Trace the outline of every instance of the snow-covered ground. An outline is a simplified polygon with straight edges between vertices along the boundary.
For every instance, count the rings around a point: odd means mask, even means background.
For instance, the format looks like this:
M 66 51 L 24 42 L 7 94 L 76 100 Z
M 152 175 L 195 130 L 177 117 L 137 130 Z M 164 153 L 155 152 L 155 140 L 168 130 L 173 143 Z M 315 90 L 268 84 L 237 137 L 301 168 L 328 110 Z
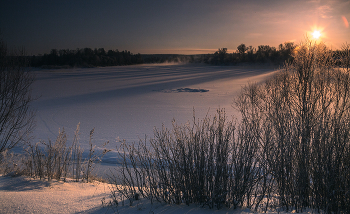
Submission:
M 211 209 L 193 204 L 189 206 L 184 204 L 180 205 L 173 205 L 161 204 L 156 202 L 152 204 L 148 200 L 142 199 L 134 202 L 131 207 L 126 200 L 124 204 L 120 200 L 118 207 L 114 206 L 102 206 L 102 200 L 106 203 L 110 200 L 110 189 L 108 184 L 99 182 L 87 183 L 76 182 L 69 180 L 65 183 L 54 180 L 50 182 L 31 179 L 26 177 L 5 177 L 0 175 L 0 213 L 26 214 L 27 213 L 48 213 L 55 214 L 60 213 L 64 214 L 73 213 L 111 213 L 130 214 L 134 213 L 139 214 L 147 213 L 162 214 L 179 214 L 183 213 L 192 214 L 208 213 L 224 214 L 228 213 L 237 214 L 243 214 L 254 213 L 247 209 L 239 209 L 233 210 L 233 208 Z M 270 211 L 269 214 L 277 214 L 277 211 Z M 283 214 L 288 212 L 279 212 Z M 313 212 L 304 212 L 308 214 Z

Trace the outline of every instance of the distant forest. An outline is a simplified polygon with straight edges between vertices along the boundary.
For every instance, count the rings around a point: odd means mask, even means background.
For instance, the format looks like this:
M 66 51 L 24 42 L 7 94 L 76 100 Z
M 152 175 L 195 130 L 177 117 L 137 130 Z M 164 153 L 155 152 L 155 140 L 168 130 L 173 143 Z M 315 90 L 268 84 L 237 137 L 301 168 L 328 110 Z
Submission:
M 85 67 L 121 66 L 124 65 L 128 65 L 148 63 L 181 62 L 200 63 L 204 63 L 216 65 L 235 65 L 243 63 L 268 63 L 277 65 L 281 65 L 286 61 L 293 61 L 292 53 L 297 46 L 291 42 L 287 42 L 283 44 L 280 44 L 277 48 L 266 45 L 260 45 L 257 49 L 251 46 L 247 46 L 241 43 L 233 53 L 228 53 L 226 48 L 221 48 L 213 54 L 184 55 L 178 54 L 134 54 L 129 51 L 108 50 L 106 52 L 104 48 L 95 49 L 87 48 L 73 50 L 65 49 L 58 50 L 53 48 L 49 54 L 34 56 L 30 57 L 31 67 L 54 68 Z
M 209 54 L 204 56 L 201 61 L 206 63 L 218 65 L 230 65 L 240 63 L 260 63 L 283 64 L 286 60 L 288 61 L 292 60 L 292 53 L 296 46 L 293 42 L 288 42 L 280 45 L 277 50 L 275 47 L 271 47 L 268 45 L 260 45 L 257 49 L 251 46 L 247 46 L 244 44 L 239 45 L 236 51 L 232 53 L 227 53 L 227 48 L 222 48 L 217 51 L 213 54 Z

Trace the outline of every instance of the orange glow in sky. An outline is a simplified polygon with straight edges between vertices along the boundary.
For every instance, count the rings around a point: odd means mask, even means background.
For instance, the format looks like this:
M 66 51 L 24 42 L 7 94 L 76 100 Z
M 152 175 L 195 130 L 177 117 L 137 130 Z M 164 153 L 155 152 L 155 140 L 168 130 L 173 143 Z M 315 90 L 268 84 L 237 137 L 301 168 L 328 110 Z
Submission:
M 266 45 L 277 47 L 285 42 L 291 41 L 297 44 L 303 41 L 305 36 L 317 42 L 321 41 L 333 49 L 340 49 L 343 43 L 350 43 L 350 0 L 327 0 L 285 1 L 278 0 L 218 1 L 207 0 L 147 1 L 142 0 L 124 1 L 105 0 L 103 4 L 98 1 L 68 1 L 64 4 L 59 1 L 45 1 L 45 4 L 34 1 L 17 0 L 15 1 L 1 1 L 0 16 L 1 39 L 11 48 L 24 47 L 29 55 L 33 55 L 49 53 L 51 49 L 103 48 L 107 50 L 127 50 L 133 53 L 150 54 L 160 53 L 165 54 L 200 54 L 213 53 L 220 48 L 226 48 L 230 50 L 236 50 L 241 43 L 256 48 L 260 45 Z M 319 36 L 314 37 L 313 33 L 315 30 L 319 32 Z
M 345 16 L 342 16 L 343 21 L 346 28 L 350 27 L 349 26 L 349 23 Z

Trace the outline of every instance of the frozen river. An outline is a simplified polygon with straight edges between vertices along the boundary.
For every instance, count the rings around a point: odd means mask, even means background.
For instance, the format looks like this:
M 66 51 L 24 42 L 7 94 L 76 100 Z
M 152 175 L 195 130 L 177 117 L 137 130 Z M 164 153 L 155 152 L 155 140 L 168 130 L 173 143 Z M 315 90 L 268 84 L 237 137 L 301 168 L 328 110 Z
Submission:
M 228 116 L 234 115 L 235 111 L 232 106 L 234 97 L 240 93 L 242 87 L 248 83 L 260 82 L 273 73 L 275 69 L 267 68 L 236 66 L 212 66 L 201 64 L 163 64 L 149 65 L 142 65 L 94 68 L 83 68 L 52 70 L 36 70 L 36 80 L 33 86 L 33 95 L 40 98 L 33 102 L 33 107 L 37 110 L 36 119 L 36 128 L 34 132 L 35 142 L 41 140 L 56 139 L 59 128 L 64 128 L 68 136 L 68 144 L 70 145 L 76 126 L 80 122 L 80 142 L 83 148 L 87 148 L 90 129 L 95 128 L 94 144 L 101 146 L 105 141 L 110 141 L 110 147 L 115 148 L 118 140 L 125 139 L 128 143 L 144 139 L 146 135 L 153 138 L 153 127 L 161 128 L 163 123 L 165 127 L 171 128 L 173 118 L 179 125 L 192 120 L 194 108 L 196 118 L 201 119 L 207 115 L 214 115 L 217 108 L 225 108 Z

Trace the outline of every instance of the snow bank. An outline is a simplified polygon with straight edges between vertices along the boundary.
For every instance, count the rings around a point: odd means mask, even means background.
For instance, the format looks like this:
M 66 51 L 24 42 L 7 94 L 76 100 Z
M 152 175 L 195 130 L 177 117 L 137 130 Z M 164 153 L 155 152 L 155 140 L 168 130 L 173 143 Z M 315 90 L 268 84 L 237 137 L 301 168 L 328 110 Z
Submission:
M 0 174 L 0 213 L 16 213 L 20 214 L 31 213 L 52 213 L 50 214 L 62 213 L 66 214 L 71 213 L 115 213 L 126 214 L 137 213 L 141 214 L 146 213 L 186 213 L 191 214 L 210 213 L 225 214 L 223 213 L 243 214 L 254 213 L 247 209 L 240 209 L 234 210 L 231 208 L 224 208 L 219 210 L 215 209 L 211 209 L 194 204 L 189 206 L 183 204 L 177 205 L 162 204 L 156 202 L 152 204 L 148 200 L 142 199 L 138 201 L 134 201 L 133 206 L 129 206 L 129 203 L 120 201 L 118 207 L 114 206 L 102 206 L 102 200 L 106 203 L 110 200 L 109 196 L 110 192 L 109 184 L 97 182 L 87 183 L 75 182 L 71 180 L 67 182 L 57 181 L 54 180 L 50 182 L 24 177 L 5 177 Z M 278 212 L 266 212 L 272 214 Z M 282 214 L 287 212 L 279 212 Z

